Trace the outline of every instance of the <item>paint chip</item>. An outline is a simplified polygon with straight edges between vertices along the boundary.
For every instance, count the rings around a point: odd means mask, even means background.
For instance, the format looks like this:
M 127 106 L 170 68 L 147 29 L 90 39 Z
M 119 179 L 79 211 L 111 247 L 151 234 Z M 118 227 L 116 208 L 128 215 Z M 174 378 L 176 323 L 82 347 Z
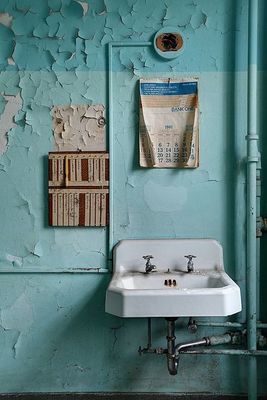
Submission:
M 82 6 L 83 10 L 83 15 L 85 16 L 88 12 L 89 8 L 89 4 L 87 2 L 83 1 L 75 0 Z
M 2 114 L 0 118 L 0 155 L 4 154 L 6 152 L 8 145 L 8 133 L 11 129 L 15 127 L 16 125 L 14 121 L 14 118 L 21 108 L 22 106 L 22 100 L 20 94 L 15 95 L 17 96 L 3 96 L 4 98 L 7 102 L 5 106 L 4 112 Z
M 15 65 L 15 62 L 13 58 L 11 57 L 10 56 L 7 60 L 9 65 Z
M 13 19 L 13 16 L 9 15 L 11 14 L 5 13 L 0 13 L 0 23 L 5 26 L 9 28 L 11 27 Z
M 23 258 L 21 257 L 12 255 L 7 253 L 6 256 L 6 260 L 12 263 L 14 267 L 21 267 L 23 264 Z
M 2 310 L 1 315 L 2 322 L 1 324 L 4 329 L 13 329 L 19 331 L 24 331 L 29 329 L 33 322 L 33 314 L 31 305 L 28 300 L 25 294 L 23 294 L 17 298 L 13 304 L 9 307 Z
M 55 142 L 55 150 L 60 151 L 105 151 L 105 127 L 106 123 L 105 116 L 105 110 L 104 106 L 100 104 L 101 105 L 82 105 L 60 106 L 55 106 L 52 111 L 53 121 L 54 140 Z

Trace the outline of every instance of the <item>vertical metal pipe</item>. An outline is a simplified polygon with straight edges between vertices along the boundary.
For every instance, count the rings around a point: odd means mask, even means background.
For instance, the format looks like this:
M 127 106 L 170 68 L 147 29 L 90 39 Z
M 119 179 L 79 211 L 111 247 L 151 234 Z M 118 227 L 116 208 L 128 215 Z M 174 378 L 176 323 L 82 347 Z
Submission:
M 110 263 L 112 260 L 112 251 L 114 244 L 114 231 L 115 227 L 114 218 L 114 140 L 113 123 L 114 125 L 113 116 L 113 73 L 112 69 L 113 53 L 113 48 L 124 47 L 151 47 L 154 42 L 146 41 L 140 41 L 136 42 L 132 41 L 126 42 L 110 42 L 108 45 L 108 126 L 109 134 L 108 138 L 109 146 L 109 159 L 110 157 L 109 166 L 109 230 L 109 241 L 108 245 L 109 251 L 109 257 Z
M 249 39 L 248 48 L 248 118 L 247 122 L 248 126 L 247 143 L 247 288 L 247 321 L 248 351 L 256 350 L 257 346 L 257 252 L 256 226 L 257 190 L 257 186 L 256 182 L 257 176 L 258 150 L 257 119 L 257 48 L 258 4 L 258 0 L 249 0 L 249 6 L 248 35 Z M 251 400 L 256 400 L 257 396 L 257 361 L 256 357 L 251 357 L 248 365 L 249 369 L 248 386 L 248 398 Z
M 175 338 L 176 340 L 175 333 L 175 320 L 178 318 L 166 318 L 167 322 L 167 362 L 168 370 L 171 375 L 176 375 L 177 373 L 177 362 L 175 356 Z
M 114 201 L 113 197 L 114 193 L 114 157 L 113 124 L 113 100 L 112 95 L 113 91 L 112 68 L 112 60 L 113 56 L 112 51 L 113 47 L 111 42 L 108 45 L 108 89 L 108 116 L 109 138 L 109 259 L 112 260 L 112 251 L 114 243 L 114 216 L 113 209 Z
M 148 330 L 147 335 L 148 333 L 148 342 L 147 347 L 149 350 L 152 346 L 152 333 L 151 324 L 151 320 L 150 316 L 147 320 L 148 325 L 147 326 Z
M 256 230 L 256 172 L 258 160 L 258 154 L 257 115 L 257 31 L 258 9 L 258 0 L 249 0 L 249 33 L 248 60 L 248 123 L 247 146 L 247 315 L 248 337 L 248 350 L 256 350 L 256 317 L 257 299 L 256 294 L 257 290 L 256 275 L 256 258 L 257 260 Z
M 256 243 L 257 241 L 256 248 L 257 257 L 256 264 L 256 271 L 257 293 L 257 297 L 256 318 L 258 322 L 260 318 L 260 250 L 262 231 L 261 207 L 261 157 L 259 152 L 259 161 L 257 165 L 256 175 L 257 181 L 256 179 L 257 189 L 256 208 L 257 212 L 256 216 L 257 220 L 257 236 Z
M 250 357 L 248 361 L 248 400 L 257 400 L 257 357 L 253 355 L 253 356 Z

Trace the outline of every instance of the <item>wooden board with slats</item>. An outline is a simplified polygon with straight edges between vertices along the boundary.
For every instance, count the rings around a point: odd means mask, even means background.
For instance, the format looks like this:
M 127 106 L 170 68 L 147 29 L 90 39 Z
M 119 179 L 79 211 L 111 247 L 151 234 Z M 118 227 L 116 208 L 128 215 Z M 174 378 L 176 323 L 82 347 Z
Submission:
M 102 227 L 108 225 L 109 215 L 109 155 L 105 152 L 50 152 L 48 162 L 49 196 L 49 224 L 52 226 L 89 226 Z

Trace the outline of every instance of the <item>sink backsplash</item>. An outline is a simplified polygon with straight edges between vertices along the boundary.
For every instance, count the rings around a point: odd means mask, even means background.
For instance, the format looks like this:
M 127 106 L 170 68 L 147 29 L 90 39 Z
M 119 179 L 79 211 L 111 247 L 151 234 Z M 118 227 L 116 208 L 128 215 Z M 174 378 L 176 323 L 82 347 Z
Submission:
M 187 262 L 186 255 L 191 254 L 195 256 L 194 260 L 195 270 L 215 270 L 219 271 L 224 270 L 223 257 L 223 251 L 221 246 L 218 241 L 211 239 L 153 239 L 145 240 L 134 239 L 130 240 L 124 240 L 115 245 L 113 266 L 114 272 L 133 271 L 144 272 L 145 261 L 142 256 L 151 255 L 154 257 L 151 261 L 156 265 L 158 271 L 176 270 L 182 270 L 186 271 Z

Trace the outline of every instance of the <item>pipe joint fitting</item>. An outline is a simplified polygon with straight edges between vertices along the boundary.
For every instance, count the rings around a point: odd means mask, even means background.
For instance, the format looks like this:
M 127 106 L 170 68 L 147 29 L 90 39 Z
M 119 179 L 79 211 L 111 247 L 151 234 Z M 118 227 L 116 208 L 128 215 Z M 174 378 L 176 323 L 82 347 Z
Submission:
M 248 156 L 247 159 L 247 163 L 258 163 L 259 157 L 255 155 L 256 156 L 250 155 L 252 156 Z
M 174 341 L 176 338 L 176 336 L 166 336 L 166 339 L 169 341 Z
M 259 140 L 259 135 L 254 133 L 248 133 L 245 137 L 245 138 L 247 141 L 252 140 Z

